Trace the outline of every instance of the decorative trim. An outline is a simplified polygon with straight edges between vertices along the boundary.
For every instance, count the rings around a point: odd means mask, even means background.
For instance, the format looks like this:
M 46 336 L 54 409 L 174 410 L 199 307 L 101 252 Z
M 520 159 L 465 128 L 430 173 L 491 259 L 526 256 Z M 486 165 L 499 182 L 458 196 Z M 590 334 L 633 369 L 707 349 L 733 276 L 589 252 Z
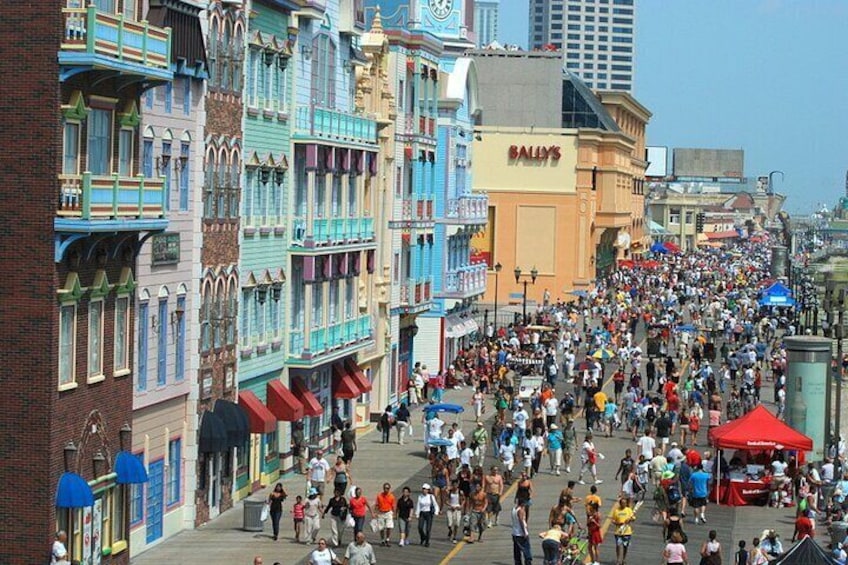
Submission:
M 85 104 L 84 98 L 81 92 L 75 89 L 71 94 L 68 104 L 61 107 L 65 119 L 79 121 L 84 121 L 87 117 L 89 111 Z
M 123 112 L 118 113 L 119 122 L 122 127 L 128 127 L 135 128 L 140 124 L 141 120 L 135 100 L 130 100 L 125 106 Z
M 120 276 L 119 280 L 115 287 L 116 294 L 119 296 L 132 294 L 137 287 L 132 268 L 130 267 L 123 267 Z
M 98 269 L 95 274 L 94 281 L 89 289 L 90 298 L 93 299 L 102 298 L 108 295 L 112 288 L 108 281 L 108 279 L 104 269 Z
M 65 283 L 64 287 L 58 290 L 57 292 L 60 302 L 64 304 L 78 302 L 83 294 L 83 290 L 80 284 L 78 274 L 75 272 L 69 272 Z

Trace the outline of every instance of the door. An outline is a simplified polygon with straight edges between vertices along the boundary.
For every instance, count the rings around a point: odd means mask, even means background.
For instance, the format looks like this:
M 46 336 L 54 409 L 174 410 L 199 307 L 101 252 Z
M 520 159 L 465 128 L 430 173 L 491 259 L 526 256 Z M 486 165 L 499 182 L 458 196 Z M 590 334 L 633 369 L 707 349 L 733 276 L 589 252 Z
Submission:
M 164 459 L 149 463 L 148 472 L 149 481 L 148 483 L 146 507 L 147 505 L 146 534 L 146 540 L 148 544 L 153 542 L 162 537 L 163 531 L 164 477 Z
M 250 449 L 249 478 L 252 492 L 260 488 L 262 467 L 262 434 L 250 434 Z
M 208 495 L 209 519 L 217 517 L 220 512 L 221 486 L 221 454 L 216 453 L 210 456 L 210 462 L 208 466 Z

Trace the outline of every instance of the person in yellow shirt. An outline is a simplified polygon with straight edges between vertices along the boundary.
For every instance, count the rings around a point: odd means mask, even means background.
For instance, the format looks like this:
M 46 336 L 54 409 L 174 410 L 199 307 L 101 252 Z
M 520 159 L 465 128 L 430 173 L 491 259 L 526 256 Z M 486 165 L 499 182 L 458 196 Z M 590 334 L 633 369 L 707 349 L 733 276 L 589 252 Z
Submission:
M 600 390 L 594 394 L 593 399 L 596 408 L 598 412 L 603 413 L 608 396 L 602 391 Z
M 597 494 L 598 490 L 596 485 L 592 485 L 590 488 L 590 494 L 586 496 L 584 500 L 584 504 L 586 508 L 587 516 L 589 513 L 589 509 L 592 504 L 595 504 L 599 509 L 603 503 L 601 497 Z
M 635 515 L 633 510 L 629 505 L 628 498 L 623 496 L 619 498 L 618 505 L 613 510 L 611 514 L 611 520 L 615 527 L 616 557 L 616 565 L 622 565 L 626 562 L 627 551 L 631 540 L 632 532 L 632 528 L 630 524 L 635 520 Z

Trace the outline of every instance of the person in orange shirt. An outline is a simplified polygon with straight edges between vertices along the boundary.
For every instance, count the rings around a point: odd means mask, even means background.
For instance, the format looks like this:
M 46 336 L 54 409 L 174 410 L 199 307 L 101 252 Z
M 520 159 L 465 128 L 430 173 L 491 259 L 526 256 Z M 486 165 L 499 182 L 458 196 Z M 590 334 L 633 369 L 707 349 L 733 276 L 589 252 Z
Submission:
M 381 537 L 381 546 L 389 547 L 391 532 L 394 526 L 394 515 L 396 507 L 396 499 L 391 490 L 391 485 L 388 483 L 384 483 L 382 492 L 378 493 L 375 506 Z

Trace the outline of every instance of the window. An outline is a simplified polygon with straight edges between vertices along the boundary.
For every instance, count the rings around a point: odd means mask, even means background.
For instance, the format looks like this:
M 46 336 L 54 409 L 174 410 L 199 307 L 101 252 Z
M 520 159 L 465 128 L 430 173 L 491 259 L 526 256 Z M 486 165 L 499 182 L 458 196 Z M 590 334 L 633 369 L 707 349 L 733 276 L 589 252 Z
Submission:
M 94 300 L 89 303 L 88 351 L 88 370 L 87 375 L 89 380 L 102 376 L 103 372 L 103 364 L 102 360 L 103 346 L 103 300 Z
M 179 191 L 179 207 L 180 211 L 187 211 L 189 206 L 189 188 L 190 166 L 189 155 L 190 157 L 190 143 L 182 141 L 180 151 Z
M 127 497 L 128 485 L 119 484 L 115 486 L 112 495 L 112 543 L 125 540 L 127 539 L 126 530 L 124 523 L 126 512 Z
M 171 114 L 172 110 L 173 94 L 173 82 L 167 82 L 164 88 L 164 105 L 166 114 Z
M 397 110 L 402 113 L 404 111 L 405 89 L 405 82 L 402 78 L 399 82 L 397 93 Z
M 192 85 L 192 81 L 188 76 L 183 79 L 183 113 L 185 116 L 189 116 L 191 112 L 191 101 Z
M 348 215 L 352 217 L 356 215 L 357 205 L 357 175 L 349 174 L 348 177 Z
M 149 138 L 145 138 L 143 141 L 143 149 L 142 162 L 143 174 L 145 178 L 153 178 L 153 139 Z
M 688 224 L 693 224 L 694 219 L 694 215 L 692 211 L 686 211 L 685 214 L 685 223 Z
M 275 97 L 276 91 L 275 84 L 277 76 L 276 71 L 277 67 L 273 63 L 270 65 L 261 65 L 263 77 L 262 84 L 262 97 L 264 101 L 264 108 L 269 109 L 274 109 Z
M 118 171 L 120 177 L 132 177 L 133 144 L 134 132 L 132 129 L 122 128 L 119 133 L 119 141 L 118 146 L 119 158 L 119 164 Z
M 181 498 L 181 438 L 177 438 L 169 441 L 168 450 L 168 477 L 166 505 L 171 506 L 180 502 Z
M 329 36 L 322 34 L 313 38 L 311 96 L 313 103 L 330 108 L 335 107 L 336 46 Z
M 204 286 L 201 296 L 202 303 L 200 316 L 201 336 L 201 351 L 208 351 L 211 346 L 211 331 L 212 317 L 211 308 L 212 296 L 211 283 L 207 282 Z
M 144 483 L 130 485 L 130 525 L 134 526 L 142 522 L 144 517 Z M 133 454 L 143 463 L 144 461 L 144 453 Z
M 278 432 L 274 431 L 263 435 L 265 457 L 266 461 L 275 458 L 277 455 L 277 433 Z
M 229 196 L 227 204 L 228 208 L 227 213 L 229 218 L 239 218 L 240 178 L 241 164 L 239 152 L 234 150 L 231 156 L 229 165 L 230 169 L 228 190 Z
M 326 175 L 321 171 L 317 171 L 314 176 L 314 215 L 319 218 L 325 218 L 326 189 Z
M 348 320 L 353 319 L 355 313 L 354 302 L 356 282 L 356 277 L 350 277 L 345 280 L 345 318 Z
M 111 110 L 92 108 L 88 117 L 88 170 L 95 175 L 106 175 L 111 173 L 111 148 L 112 114 Z
M 162 143 L 162 155 L 164 171 L 163 187 L 164 193 L 164 199 L 166 210 L 170 210 L 171 178 L 171 161 L 165 162 L 165 157 L 170 158 L 172 154 L 172 146 L 171 141 L 163 140 Z
M 331 215 L 335 218 L 341 216 L 342 194 L 342 178 L 340 174 L 334 174 L 332 177 L 331 200 Z
M 114 352 L 114 373 L 129 370 L 129 296 L 120 296 L 116 299 L 115 306 Z
M 581 28 L 582 27 L 578 24 L 568 24 L 567 29 L 570 31 L 579 31 Z
M 280 318 L 280 309 L 281 305 L 279 300 L 268 300 L 269 316 L 269 322 L 268 333 L 274 338 L 279 338 Z
M 150 89 L 145 92 L 144 98 L 145 100 L 145 107 L 148 109 L 153 109 L 154 101 L 154 89 Z
M 144 301 L 139 304 L 138 321 L 138 363 L 137 388 L 140 392 L 146 390 L 147 384 L 148 346 L 149 303 Z
M 248 288 L 243 290 L 241 316 L 241 321 L 240 334 L 243 347 L 249 346 L 250 342 L 250 317 L 249 313 L 251 304 L 253 301 L 254 288 Z
M 613 61 L 626 62 L 632 62 L 632 58 L 631 56 L 621 55 L 613 55 L 612 58 Z
M 75 384 L 75 366 L 76 336 L 76 304 L 61 305 L 60 314 L 59 353 L 59 387 Z
M 166 384 L 167 370 L 167 343 L 168 317 L 168 296 L 159 298 L 158 308 L 157 333 L 158 338 L 157 347 L 157 386 L 163 386 Z
M 186 331 L 186 299 L 184 295 L 178 295 L 177 299 L 176 314 L 176 333 L 175 337 L 176 341 L 175 360 L 175 381 L 179 382 L 183 381 L 185 374 Z
M 261 58 L 259 49 L 251 48 L 249 51 L 247 66 L 247 81 L 246 88 L 247 102 L 248 106 L 257 106 L 258 96 L 258 90 L 259 74 L 261 70 L 260 58 Z
M 215 191 L 217 164 L 216 161 L 216 154 L 214 150 L 210 148 L 207 152 L 204 168 L 205 172 L 204 179 L 203 208 L 203 215 L 205 219 L 210 219 L 215 217 Z
M 619 81 L 630 81 L 632 77 L 630 75 L 612 74 L 612 80 Z
M 235 345 L 237 315 L 237 282 L 234 277 L 230 282 L 227 293 L 227 345 Z
M 681 217 L 681 210 L 678 208 L 671 208 L 669 211 L 669 224 L 679 224 Z
M 323 285 L 320 283 L 316 283 L 312 285 L 312 327 L 317 328 L 323 326 Z
M 63 160 L 63 174 L 74 175 L 79 174 L 79 139 L 80 127 L 79 123 L 73 122 L 65 122 L 64 127 Z
M 272 71 L 276 76 L 276 91 L 277 107 L 278 111 L 283 112 L 287 111 L 287 96 L 286 71 L 281 71 L 277 65 L 272 66 Z
M 339 306 L 339 280 L 332 280 L 329 284 L 329 324 L 334 324 L 338 322 Z M 330 256 L 329 260 L 333 260 Z

